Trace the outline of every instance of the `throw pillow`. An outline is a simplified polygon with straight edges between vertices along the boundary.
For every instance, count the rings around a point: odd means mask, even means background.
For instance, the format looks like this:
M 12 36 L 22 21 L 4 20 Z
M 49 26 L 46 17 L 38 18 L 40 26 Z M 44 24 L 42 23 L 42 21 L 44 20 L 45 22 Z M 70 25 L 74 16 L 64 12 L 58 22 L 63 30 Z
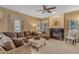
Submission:
M 36 40 L 40 40 L 40 37 L 39 36 L 35 36 L 34 40 L 35 39 Z
M 3 42 L 3 46 L 2 47 L 7 51 L 12 50 L 13 49 L 11 45 L 11 42 L 9 41 L 5 41 L 7 42 Z
M 22 39 L 21 41 L 20 38 L 14 38 L 13 41 L 16 47 L 19 47 L 23 45 Z

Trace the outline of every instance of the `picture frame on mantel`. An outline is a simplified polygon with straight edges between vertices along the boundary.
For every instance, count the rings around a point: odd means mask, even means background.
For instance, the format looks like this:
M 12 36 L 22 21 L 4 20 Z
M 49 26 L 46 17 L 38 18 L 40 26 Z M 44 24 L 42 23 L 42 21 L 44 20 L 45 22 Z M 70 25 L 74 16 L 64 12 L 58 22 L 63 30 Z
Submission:
M 52 22 L 52 26 L 57 27 L 60 25 L 60 21 L 59 20 L 55 20 L 53 21 Z

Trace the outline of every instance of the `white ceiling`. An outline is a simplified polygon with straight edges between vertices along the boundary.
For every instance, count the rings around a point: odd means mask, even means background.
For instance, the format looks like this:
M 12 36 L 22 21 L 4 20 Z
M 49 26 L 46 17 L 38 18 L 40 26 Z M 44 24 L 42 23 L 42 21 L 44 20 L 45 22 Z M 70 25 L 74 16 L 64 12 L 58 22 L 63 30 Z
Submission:
M 66 12 L 77 10 L 79 10 L 79 5 L 47 5 L 48 8 L 54 6 L 57 8 L 51 11 L 53 12 L 57 12 L 55 14 L 51 14 L 47 13 L 41 14 L 41 12 L 37 12 L 36 10 L 38 10 L 42 9 L 42 6 L 40 5 L 0 5 L 0 7 L 2 7 L 16 11 L 22 13 L 32 16 L 39 18 L 45 18 L 49 16 L 54 16 L 64 14 Z

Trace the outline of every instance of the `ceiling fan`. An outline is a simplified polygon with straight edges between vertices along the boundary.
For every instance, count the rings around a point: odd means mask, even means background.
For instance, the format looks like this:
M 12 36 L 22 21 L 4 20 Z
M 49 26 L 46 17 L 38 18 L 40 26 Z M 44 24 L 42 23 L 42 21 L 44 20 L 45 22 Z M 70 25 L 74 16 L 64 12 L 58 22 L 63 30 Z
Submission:
M 42 14 L 46 12 L 51 13 L 53 12 L 50 10 L 55 9 L 56 9 L 56 7 L 52 7 L 48 8 L 47 7 L 46 5 L 42 5 L 43 9 L 39 10 L 36 11 L 42 11 Z

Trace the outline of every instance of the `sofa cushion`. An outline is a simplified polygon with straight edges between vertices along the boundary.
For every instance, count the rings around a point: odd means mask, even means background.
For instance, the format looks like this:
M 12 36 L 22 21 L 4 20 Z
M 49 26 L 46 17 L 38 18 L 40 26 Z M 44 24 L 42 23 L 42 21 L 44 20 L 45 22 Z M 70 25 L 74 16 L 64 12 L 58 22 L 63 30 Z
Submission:
M 24 31 L 24 35 L 25 37 L 30 36 L 31 36 L 31 32 L 29 31 Z
M 26 37 L 22 39 L 24 40 L 23 41 L 26 43 L 28 43 L 28 38 Z
M 38 35 L 38 33 L 33 31 L 32 34 L 33 36 Z
M 40 36 L 37 35 L 35 36 L 34 37 L 35 40 L 40 40 Z
M 34 37 L 32 36 L 29 36 L 25 38 L 30 39 Z
M 17 35 L 18 38 L 23 37 L 24 37 L 24 32 L 18 32 Z
M 3 46 L 2 47 L 7 51 L 12 50 L 13 49 L 11 45 L 11 42 L 9 41 L 5 41 L 7 42 L 3 42 Z
M 3 32 L 4 34 L 11 38 L 16 38 L 17 37 L 17 33 L 15 32 Z
M 13 41 L 16 47 L 19 47 L 23 45 L 23 39 L 25 38 L 12 38 Z
M 0 35 L 2 35 L 2 38 L 0 40 L 0 46 L 1 46 L 7 51 L 12 49 L 16 47 L 15 46 L 13 42 L 10 38 L 3 34 L 1 34 Z

